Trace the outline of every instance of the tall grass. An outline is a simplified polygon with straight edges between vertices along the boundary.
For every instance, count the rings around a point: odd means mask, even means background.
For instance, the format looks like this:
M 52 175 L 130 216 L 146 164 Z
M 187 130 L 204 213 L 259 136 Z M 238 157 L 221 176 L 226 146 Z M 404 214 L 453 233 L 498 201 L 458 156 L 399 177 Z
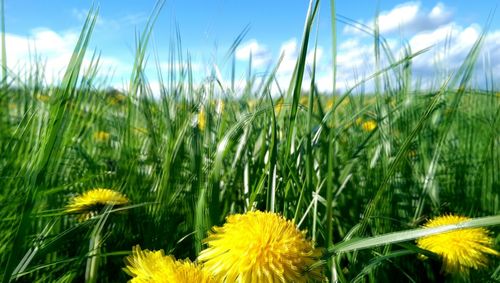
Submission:
M 233 60 L 231 86 L 226 87 L 214 74 L 199 84 L 194 83 L 190 57 L 182 48 L 179 33 L 174 37 L 168 61 L 179 68 L 163 73 L 156 55 L 157 78 L 160 82 L 160 94 L 154 95 L 145 72 L 149 40 L 163 2 L 157 3 L 143 31 L 136 36 L 136 55 L 128 89 L 122 92 L 96 87 L 100 56 L 94 52 L 88 66 L 83 65 L 98 11 L 90 11 L 60 85 L 45 85 L 41 64 L 34 64 L 25 77 L 6 69 L 4 46 L 2 65 L 7 74 L 1 94 L 0 157 L 0 272 L 4 282 L 122 282 L 129 279 L 123 271 L 123 259 L 137 243 L 148 249 L 163 249 L 179 258 L 195 258 L 203 246 L 202 240 L 213 225 L 221 225 L 227 215 L 257 209 L 277 212 L 294 221 L 321 247 L 325 247 L 325 260 L 330 279 L 341 282 L 387 281 L 437 282 L 448 278 L 440 272 L 440 262 L 433 259 L 423 261 L 417 256 L 420 251 L 411 240 L 426 235 L 460 227 L 454 225 L 432 230 L 418 229 L 425 219 L 448 212 L 478 218 L 465 223 L 463 227 L 489 227 L 496 234 L 499 225 L 500 141 L 499 98 L 494 89 L 473 90 L 471 78 L 484 35 L 480 37 L 459 69 L 434 89 L 420 89 L 412 84 L 411 66 L 413 59 L 428 50 L 407 51 L 399 60 L 393 55 L 376 29 L 373 33 L 377 71 L 341 94 L 324 94 L 317 91 L 315 63 L 311 66 L 309 91 L 303 91 L 307 50 L 316 50 L 319 1 L 310 0 L 300 51 L 290 84 L 277 100 L 272 92 L 279 64 L 270 69 L 260 84 L 249 66 L 246 87 L 237 94 L 235 88 L 234 52 L 247 30 L 236 39 L 226 58 Z M 126 194 L 132 204 L 119 210 L 107 210 L 99 217 L 81 223 L 63 210 L 72 196 L 97 187 L 111 188 Z M 493 258 L 489 268 L 470 274 L 477 281 L 500 280 L 497 258 Z M 331 0 L 333 59 L 336 55 L 336 14 L 333 1 Z M 363 86 L 374 79 L 376 83 L 375 93 L 364 93 Z M 368 121 L 377 125 L 372 129 L 362 126 Z M 98 131 L 108 133 L 99 139 Z

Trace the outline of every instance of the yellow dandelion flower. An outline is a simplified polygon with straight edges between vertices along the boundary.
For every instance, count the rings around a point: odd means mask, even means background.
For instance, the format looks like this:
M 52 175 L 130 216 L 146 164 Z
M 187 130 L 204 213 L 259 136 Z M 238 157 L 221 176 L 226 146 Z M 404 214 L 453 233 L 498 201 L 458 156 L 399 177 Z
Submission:
M 118 93 L 116 94 L 110 95 L 108 98 L 109 102 L 111 105 L 115 105 L 120 104 L 126 101 L 127 97 L 125 95 Z
M 133 277 L 129 282 L 134 283 L 199 283 L 205 283 L 214 282 L 208 273 L 193 263 L 189 259 L 183 260 L 177 260 L 172 256 L 168 256 L 164 255 L 163 250 L 157 251 L 141 250 L 139 246 L 133 247 L 133 254 L 125 259 L 127 265 L 124 270 L 128 274 Z
M 364 131 L 369 132 L 373 131 L 376 128 L 377 124 L 374 120 L 368 120 L 361 123 L 361 127 Z
M 489 236 L 489 232 L 483 228 L 467 228 L 424 237 L 418 239 L 417 244 L 420 248 L 428 250 L 436 254 L 442 258 L 444 272 L 452 273 L 467 274 L 470 268 L 476 269 L 487 266 L 487 254 L 496 255 L 500 255 L 497 251 L 492 248 L 493 243 L 493 239 Z M 452 215 L 444 215 L 432 219 L 425 224 L 424 227 L 436 227 L 444 225 L 456 224 L 470 219 L 468 217 Z
M 88 191 L 80 195 L 73 197 L 70 202 L 66 207 L 66 212 L 71 213 L 80 214 L 78 219 L 82 221 L 86 220 L 98 214 L 104 206 L 112 205 L 116 206 L 120 206 L 128 204 L 128 198 L 119 192 L 109 189 L 100 188 L 96 188 Z
M 110 135 L 111 134 L 105 131 L 96 131 L 93 136 L 96 141 L 100 142 L 104 142 L 110 139 Z
M 259 101 L 258 99 L 251 99 L 247 101 L 247 105 L 249 109 L 249 110 L 253 111 L 257 105 L 258 105 Z
M 365 104 L 368 105 L 375 104 L 376 102 L 376 98 L 375 96 L 371 96 L 369 97 L 365 100 Z
M 309 103 L 309 96 L 301 96 L 299 101 L 299 105 L 300 104 L 305 107 L 307 107 Z
M 49 96 L 41 94 L 38 94 L 36 97 L 36 99 L 42 102 L 48 102 L 50 98 Z
M 349 97 L 346 97 L 340 104 L 341 107 L 346 107 L 350 104 L 350 100 Z
M 275 105 L 274 108 L 274 112 L 275 110 L 276 115 L 279 115 L 281 112 L 283 108 L 284 104 L 284 103 L 283 99 L 279 99 Z
M 357 125 L 361 125 L 363 123 L 363 119 L 360 117 L 359 117 L 355 120 L 355 124 Z
M 8 105 L 8 109 L 11 110 L 17 110 L 17 104 L 13 103 L 9 103 Z
M 274 213 L 256 211 L 243 214 L 237 214 L 227 217 L 227 222 L 221 227 L 214 227 L 212 233 L 204 240 L 208 247 L 200 253 L 198 260 L 204 263 L 204 269 L 210 272 L 220 282 L 305 282 L 312 278 L 321 280 L 321 272 L 318 268 L 311 269 L 313 265 L 321 254 L 320 250 L 314 248 L 312 242 L 306 240 L 305 232 L 299 231 L 294 223 Z
M 415 150 L 411 150 L 407 152 L 407 156 L 410 158 L 414 158 L 417 157 L 417 151 Z
M 204 131 L 206 127 L 207 120 L 206 115 L 204 108 L 201 108 L 198 114 L 198 128 L 202 131 Z
M 333 97 L 329 99 L 328 99 L 326 103 L 325 109 L 326 111 L 330 111 L 333 107 L 334 106 L 336 101 L 334 97 Z

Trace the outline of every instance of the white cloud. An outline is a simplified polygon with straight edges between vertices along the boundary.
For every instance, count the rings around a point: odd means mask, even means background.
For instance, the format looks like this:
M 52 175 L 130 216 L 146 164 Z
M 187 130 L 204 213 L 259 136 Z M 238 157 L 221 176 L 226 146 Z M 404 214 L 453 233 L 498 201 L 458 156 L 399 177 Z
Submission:
M 297 40 L 296 38 L 292 38 L 282 43 L 280 50 L 280 54 L 283 54 L 284 56 L 291 57 L 296 57 L 298 52 L 298 45 Z
M 62 77 L 71 57 L 79 36 L 77 32 L 69 31 L 59 33 L 47 28 L 39 28 L 31 30 L 29 37 L 8 33 L 6 35 L 6 41 L 7 63 L 10 70 L 15 74 L 22 75 L 31 71 L 35 66 L 34 62 L 42 63 L 44 70 L 44 77 L 47 83 L 57 83 Z M 100 61 L 101 71 L 100 75 L 104 77 L 111 72 L 120 76 L 126 73 L 129 74 L 130 66 L 111 56 L 101 56 Z M 83 68 L 86 68 L 90 63 L 89 56 L 83 61 Z
M 288 88 L 291 78 L 293 72 L 298 58 L 299 52 L 299 48 L 298 41 L 295 37 L 290 39 L 285 41 L 281 44 L 279 56 L 275 56 L 276 58 L 283 57 L 276 74 L 276 79 L 281 89 Z M 308 90 L 310 87 L 310 80 L 308 71 L 312 66 L 314 62 L 314 49 L 309 49 L 306 55 L 306 67 L 303 84 L 303 89 Z M 326 65 L 329 62 L 323 59 L 324 50 L 322 46 L 318 46 L 316 50 L 316 70 L 324 70 Z M 275 92 L 278 89 L 274 88 Z
M 338 47 L 339 50 L 348 50 L 357 47 L 360 43 L 360 39 L 358 38 L 350 38 L 340 43 Z
M 252 57 L 252 67 L 259 68 L 264 67 L 271 62 L 271 54 L 268 50 L 266 46 L 261 45 L 257 40 L 253 39 L 244 43 L 237 48 L 235 55 L 236 55 L 236 59 L 240 60 L 245 61 L 249 60 L 251 54 Z
M 446 13 L 446 8 L 443 3 L 438 3 L 431 11 L 428 16 L 429 18 L 437 21 L 443 18 L 449 17 L 451 13 L 447 12 Z
M 465 26 L 453 20 L 453 9 L 439 2 L 433 7 L 428 10 L 419 2 L 407 2 L 396 6 L 392 9 L 381 12 L 379 18 L 379 30 L 389 44 L 389 48 L 396 58 L 402 58 L 404 51 L 403 41 L 414 53 L 430 46 L 430 50 L 414 58 L 412 63 L 413 75 L 414 80 L 420 79 L 428 86 L 441 84 L 445 76 L 452 74 L 464 61 L 467 55 L 482 32 L 480 26 L 476 24 Z M 337 61 L 339 87 L 343 88 L 354 83 L 357 77 L 362 78 L 373 73 L 375 69 L 374 65 L 373 42 L 368 41 L 365 33 L 351 26 L 346 26 L 343 33 L 351 36 L 344 41 L 339 43 Z M 476 73 L 478 81 L 471 82 L 480 86 L 485 74 L 493 74 L 493 81 L 500 81 L 500 30 L 494 30 L 486 35 L 480 56 L 476 65 Z M 374 18 L 369 20 L 359 20 L 358 26 L 366 26 L 373 29 Z M 326 74 L 318 79 L 318 83 L 327 86 L 330 75 Z M 382 52 L 382 66 L 387 66 L 387 60 Z
M 402 28 L 410 23 L 414 22 L 417 18 L 417 14 L 420 9 L 420 3 L 409 2 L 409 3 L 402 4 L 397 6 L 392 10 L 387 13 L 382 13 L 379 17 L 379 24 L 380 32 L 385 33 L 391 32 L 396 30 L 400 27 Z
M 452 70 L 459 67 L 480 35 L 480 28 L 476 25 L 471 25 L 467 27 L 458 26 L 454 22 L 430 32 L 424 32 L 416 35 L 409 40 L 409 44 L 414 52 L 432 46 L 431 50 L 414 59 L 414 68 L 418 73 L 430 75 L 437 68 L 441 67 L 447 70 Z
M 339 49 L 337 57 L 337 64 L 344 67 L 359 67 L 366 66 L 367 61 L 365 60 L 368 58 L 373 57 L 373 47 L 369 44 L 362 44 L 358 43 L 354 48 L 346 49 Z
M 280 50 L 280 56 L 284 56 L 278 70 L 278 74 L 288 74 L 292 73 L 295 67 L 298 56 L 299 50 L 298 46 L 298 42 L 296 38 L 292 38 L 282 43 Z M 306 55 L 306 63 L 308 66 L 312 66 L 314 59 L 314 49 L 310 49 Z M 316 50 L 316 63 L 320 62 L 323 57 L 324 49 L 319 45 Z
M 29 38 L 13 34 L 7 33 L 6 38 L 7 63 L 10 69 L 15 72 L 24 72 L 31 68 L 33 61 L 44 62 L 46 78 L 50 81 L 56 78 L 59 74 L 66 66 L 71 56 L 73 47 L 76 43 L 78 38 L 78 34 L 71 32 L 67 32 L 59 34 L 49 29 L 39 28 L 32 31 Z
M 296 63 L 296 59 L 298 54 L 298 45 L 297 40 L 296 38 L 292 38 L 282 43 L 281 47 L 280 48 L 280 56 L 283 56 L 282 60 L 279 67 L 278 72 L 282 74 L 288 74 L 292 72 L 293 72 Z
M 320 46 L 318 46 L 316 50 L 316 54 L 313 53 L 315 53 L 314 49 L 311 50 L 307 53 L 306 58 L 306 64 L 312 67 L 315 58 L 316 62 L 316 65 L 317 67 L 321 65 L 324 51 L 322 47 Z M 316 58 L 313 57 L 316 56 Z
M 495 66 L 500 69 L 500 30 L 499 30 L 492 32 L 487 36 L 485 40 L 484 47 L 485 54 L 487 54 L 491 62 L 492 66 Z M 495 72 L 500 75 L 500 72 Z
M 446 79 L 444 76 L 450 75 L 461 66 L 474 44 L 481 35 L 481 29 L 476 23 L 468 26 L 462 26 L 455 22 L 451 22 L 432 30 L 419 32 L 412 36 L 406 41 L 413 53 L 431 46 L 430 50 L 414 58 L 412 62 L 413 80 L 421 79 L 423 87 L 440 85 Z M 374 63 L 373 46 L 372 42 L 355 37 L 339 44 L 337 60 L 338 74 L 337 80 L 339 88 L 344 89 L 355 84 L 357 75 L 360 79 L 375 72 Z M 470 82 L 480 87 L 484 87 L 484 75 L 492 73 L 494 82 L 500 81 L 500 73 L 494 70 L 500 70 L 500 30 L 490 32 L 486 35 L 480 56 L 476 65 L 476 76 L 478 80 Z M 387 41 L 393 55 L 397 58 L 402 59 L 404 54 L 404 47 L 396 41 L 389 37 Z M 331 78 L 331 74 L 326 74 L 318 79 L 318 84 L 326 88 L 332 84 L 327 81 Z M 388 62 L 382 52 L 382 67 L 388 66 Z M 370 82 L 365 86 L 370 86 Z
M 408 2 L 395 6 L 391 11 L 384 11 L 379 14 L 378 23 L 380 33 L 384 35 L 401 32 L 404 33 L 406 32 L 412 34 L 428 30 L 434 29 L 440 26 L 451 22 L 453 15 L 449 8 L 442 3 L 438 3 L 429 11 L 423 10 L 420 2 Z M 374 18 L 367 21 L 361 20 L 356 21 L 359 23 L 352 26 L 346 26 L 343 33 L 355 35 L 366 35 L 363 31 L 367 26 L 370 30 L 374 30 Z

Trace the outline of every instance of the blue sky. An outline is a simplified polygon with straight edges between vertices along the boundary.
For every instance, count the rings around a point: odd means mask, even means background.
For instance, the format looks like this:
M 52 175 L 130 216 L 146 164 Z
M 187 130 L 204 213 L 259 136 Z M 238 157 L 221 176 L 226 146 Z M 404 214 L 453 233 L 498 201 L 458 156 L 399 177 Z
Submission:
M 251 27 L 236 53 L 238 82 L 243 85 L 248 62 L 248 56 L 251 51 L 254 61 L 253 68 L 257 73 L 274 64 L 281 54 L 286 54 L 278 72 L 278 83 L 285 85 L 290 76 L 300 43 L 308 1 L 222 1 L 171 0 L 166 2 L 155 26 L 153 41 L 159 56 L 160 63 L 167 69 L 168 63 L 169 42 L 175 35 L 175 27 L 179 26 L 184 50 L 190 51 L 195 72 L 200 80 L 210 74 L 215 65 L 223 78 L 227 80 L 230 64 L 222 60 L 228 48 L 246 26 Z M 114 75 L 111 84 L 118 87 L 123 86 L 129 75 L 134 56 L 134 32 L 142 30 L 156 1 L 152 0 L 138 1 L 133 0 L 113 1 L 49 1 L 5 0 L 8 64 L 11 69 L 20 70 L 29 66 L 27 59 L 34 45 L 38 54 L 46 60 L 47 80 L 56 81 L 65 66 L 75 43 L 87 12 L 94 2 L 100 9 L 99 19 L 92 38 L 91 47 L 102 52 L 102 70 L 113 70 Z M 403 43 L 411 46 L 413 52 L 429 46 L 435 47 L 414 61 L 414 73 L 430 84 L 435 72 L 448 71 L 458 66 L 486 23 L 488 15 L 493 11 L 500 1 L 336 1 L 337 14 L 370 26 L 377 11 L 380 15 L 380 29 L 396 57 L 401 54 Z M 355 28 L 338 23 L 338 55 L 339 81 L 338 88 L 345 89 L 373 71 L 373 39 Z M 318 49 L 318 85 L 321 90 L 331 90 L 331 74 L 330 1 L 323 1 L 320 7 Z M 495 79 L 500 80 L 500 18 L 497 12 L 491 20 L 489 32 L 480 61 L 483 69 L 493 70 Z M 150 80 L 153 86 L 157 84 L 153 69 L 154 65 L 150 56 Z M 450 45 L 445 53 L 444 40 L 449 37 Z

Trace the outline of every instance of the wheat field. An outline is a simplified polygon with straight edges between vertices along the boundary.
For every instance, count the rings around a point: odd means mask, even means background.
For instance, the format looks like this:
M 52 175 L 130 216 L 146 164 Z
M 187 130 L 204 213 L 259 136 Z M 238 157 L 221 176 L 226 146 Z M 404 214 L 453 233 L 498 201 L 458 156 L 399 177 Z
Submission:
M 319 0 L 310 2 L 299 55 L 291 82 L 274 94 L 276 65 L 260 81 L 249 69 L 245 89 L 224 85 L 214 76 L 195 84 L 190 61 L 179 47 L 170 51 L 172 62 L 185 61 L 167 74 L 158 69 L 161 93 L 154 93 L 144 70 L 150 50 L 148 46 L 155 21 L 161 10 L 160 2 L 136 40 L 134 68 L 127 89 L 116 90 L 103 87 L 96 79 L 100 58 L 87 49 L 97 17 L 96 9 L 90 11 L 71 59 L 58 85 L 46 84 L 42 67 L 35 65 L 24 73 L 14 73 L 6 67 L 4 51 L 0 111 L 0 275 L 3 282 L 125 282 L 134 276 L 124 271 L 134 246 L 193 261 L 208 247 L 207 236 L 236 214 L 250 215 L 252 211 L 266 211 L 288 220 L 319 252 L 314 264 L 322 275 L 306 280 L 338 282 L 493 282 L 500 280 L 498 249 L 500 216 L 500 93 L 494 89 L 479 89 L 474 85 L 475 66 L 484 35 L 478 39 L 459 69 L 430 87 L 416 87 L 411 69 L 412 60 L 425 50 L 411 52 L 399 59 L 389 58 L 389 64 L 342 93 L 320 93 L 315 86 L 315 69 L 306 67 L 306 51 L 315 49 L 315 22 Z M 463 216 L 465 220 L 436 228 L 422 227 L 428 220 L 447 215 Z M 439 242 L 445 255 L 455 250 L 463 253 L 446 260 L 439 251 L 420 244 L 425 236 Z M 375 29 L 374 57 L 386 57 L 384 42 Z M 97 189 L 96 198 L 107 199 L 99 203 L 85 203 L 85 193 Z M 473 257 L 460 249 L 477 250 L 479 257 Z M 333 16 L 332 45 L 335 51 L 335 20 Z M 303 78 L 306 73 L 311 79 L 306 92 Z M 241 235 L 241 241 L 256 233 L 250 224 L 249 235 Z M 372 92 L 362 87 L 369 82 L 376 86 Z M 463 259 L 472 261 L 472 266 L 464 267 Z M 92 62 L 83 67 L 84 57 Z

